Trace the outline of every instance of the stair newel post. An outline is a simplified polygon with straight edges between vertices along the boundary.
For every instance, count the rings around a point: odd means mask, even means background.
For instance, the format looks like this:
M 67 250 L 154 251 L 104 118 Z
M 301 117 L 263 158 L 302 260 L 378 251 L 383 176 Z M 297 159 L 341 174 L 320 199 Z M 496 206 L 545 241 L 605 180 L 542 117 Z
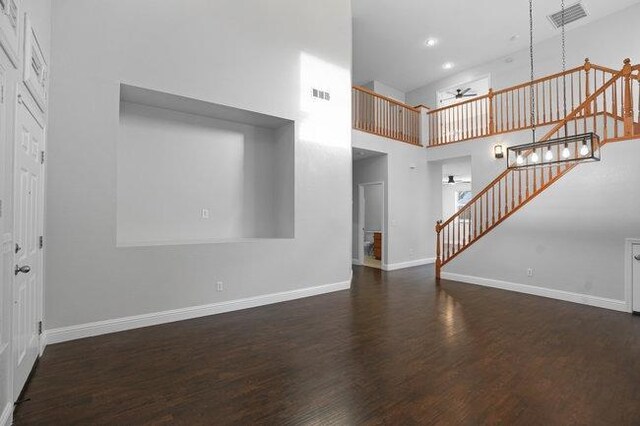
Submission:
M 440 281 L 440 274 L 442 265 L 441 254 L 441 232 L 442 226 L 441 228 L 442 221 L 438 219 L 435 226 L 435 230 L 437 235 L 436 250 L 436 255 L 435 270 L 436 280 Z
M 590 76 L 591 64 L 589 58 L 585 58 L 584 70 L 585 72 L 585 99 L 589 98 L 590 94 Z M 586 105 L 585 110 L 585 115 L 589 116 L 590 114 L 591 116 L 591 105 L 590 103 Z
M 495 115 L 494 100 L 494 93 L 492 88 L 490 88 L 488 92 L 488 102 L 489 106 L 488 110 L 489 118 L 489 135 L 494 134 L 496 133 L 495 124 L 494 113 Z
M 631 78 L 632 68 L 629 57 L 624 60 L 624 65 L 622 71 L 622 75 L 624 79 L 623 109 L 624 131 L 624 137 L 633 136 L 633 106 L 632 95 Z

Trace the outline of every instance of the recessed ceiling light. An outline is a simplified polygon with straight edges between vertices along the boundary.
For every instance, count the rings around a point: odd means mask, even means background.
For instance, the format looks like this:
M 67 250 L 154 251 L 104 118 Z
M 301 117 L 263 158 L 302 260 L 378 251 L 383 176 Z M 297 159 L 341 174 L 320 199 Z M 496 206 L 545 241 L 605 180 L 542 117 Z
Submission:
M 506 58 L 505 58 L 504 62 L 507 63 L 512 63 L 514 61 L 513 57 L 508 57 Z
M 434 47 L 437 43 L 437 39 L 433 38 L 430 38 L 425 41 L 425 45 L 428 47 Z
M 442 66 L 443 69 L 450 69 L 454 67 L 454 64 L 451 62 L 445 62 Z
M 512 35 L 509 39 L 512 42 L 517 40 L 520 36 L 517 34 Z

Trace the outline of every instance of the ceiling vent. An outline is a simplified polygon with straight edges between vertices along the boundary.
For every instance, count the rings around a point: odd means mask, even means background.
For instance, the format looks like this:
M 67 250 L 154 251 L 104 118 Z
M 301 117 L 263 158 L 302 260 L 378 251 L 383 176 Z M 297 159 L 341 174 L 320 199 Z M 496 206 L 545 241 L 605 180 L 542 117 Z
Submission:
M 565 8 L 564 17 L 564 24 L 569 24 L 585 17 L 589 15 L 581 3 L 576 3 L 576 4 L 569 6 Z M 556 29 L 563 27 L 563 15 L 561 10 L 548 16 L 549 19 Z

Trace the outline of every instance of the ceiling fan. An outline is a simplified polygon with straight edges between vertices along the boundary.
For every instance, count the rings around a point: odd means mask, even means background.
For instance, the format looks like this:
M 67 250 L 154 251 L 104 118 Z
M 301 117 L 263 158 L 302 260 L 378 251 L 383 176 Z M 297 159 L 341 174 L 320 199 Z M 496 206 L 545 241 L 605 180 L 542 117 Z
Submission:
M 456 92 L 449 91 L 445 92 L 453 96 L 443 99 L 441 99 L 441 102 L 454 99 L 460 99 L 466 97 L 473 97 L 477 96 L 477 93 L 471 92 L 470 94 L 471 88 L 468 88 L 464 89 L 456 89 Z
M 471 183 L 471 179 L 462 179 L 458 177 L 458 179 L 457 180 L 455 175 L 448 175 L 443 178 L 443 184 L 452 185 L 459 183 Z

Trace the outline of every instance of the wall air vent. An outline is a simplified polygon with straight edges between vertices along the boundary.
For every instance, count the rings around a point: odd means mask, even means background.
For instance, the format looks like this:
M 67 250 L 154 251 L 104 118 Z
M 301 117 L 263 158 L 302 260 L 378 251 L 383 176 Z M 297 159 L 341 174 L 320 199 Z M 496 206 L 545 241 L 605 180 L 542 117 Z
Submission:
M 573 22 L 588 16 L 587 10 L 585 8 L 581 3 L 577 3 L 572 5 L 565 8 L 564 17 L 564 24 L 569 24 Z M 560 29 L 563 25 L 563 15 L 561 10 L 557 12 L 547 16 L 555 28 Z

